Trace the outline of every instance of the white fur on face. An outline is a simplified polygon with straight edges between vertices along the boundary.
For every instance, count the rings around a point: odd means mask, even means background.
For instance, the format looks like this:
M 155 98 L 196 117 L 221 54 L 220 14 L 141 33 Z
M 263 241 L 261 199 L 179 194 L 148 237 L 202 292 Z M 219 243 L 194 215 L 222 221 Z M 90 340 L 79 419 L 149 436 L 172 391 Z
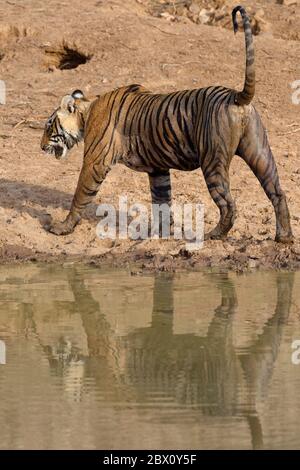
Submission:
M 61 159 L 66 159 L 66 158 L 68 151 L 67 147 L 64 146 L 63 148 L 63 152 L 60 158 Z

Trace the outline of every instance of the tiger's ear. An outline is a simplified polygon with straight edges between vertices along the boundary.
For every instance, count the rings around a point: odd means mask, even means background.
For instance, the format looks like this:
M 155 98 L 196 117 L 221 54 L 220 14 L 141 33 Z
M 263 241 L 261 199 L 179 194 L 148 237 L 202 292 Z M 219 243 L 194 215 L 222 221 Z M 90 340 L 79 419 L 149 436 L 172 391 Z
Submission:
M 73 92 L 71 96 L 75 99 L 84 99 L 84 95 L 82 91 L 78 89 L 77 89 L 74 91 Z
M 73 96 L 71 95 L 66 95 L 62 98 L 61 103 L 61 105 L 60 106 L 63 111 L 71 113 L 74 113 L 75 109 L 75 100 Z

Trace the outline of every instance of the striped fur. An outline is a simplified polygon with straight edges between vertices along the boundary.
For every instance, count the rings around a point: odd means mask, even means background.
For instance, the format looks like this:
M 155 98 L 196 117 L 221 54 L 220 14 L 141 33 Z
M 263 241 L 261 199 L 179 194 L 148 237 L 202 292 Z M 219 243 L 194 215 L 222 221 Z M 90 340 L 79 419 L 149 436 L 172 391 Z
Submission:
M 168 94 L 155 94 L 138 85 L 126 86 L 105 94 L 92 101 L 88 101 L 79 90 L 64 97 L 60 107 L 52 116 L 46 127 L 42 141 L 42 148 L 48 152 L 51 145 L 52 132 L 57 135 L 59 128 L 67 141 L 70 135 L 77 143 L 84 135 L 84 161 L 70 212 L 66 220 L 61 223 L 52 223 L 45 228 L 58 235 L 71 233 L 80 219 L 82 211 L 95 195 L 113 164 L 122 163 L 134 170 L 148 172 L 153 203 L 171 203 L 170 169 L 189 171 L 202 168 L 208 189 L 220 212 L 220 222 L 205 238 L 224 238 L 233 225 L 236 214 L 235 204 L 230 192 L 229 169 L 232 157 L 236 154 L 242 157 L 257 177 L 274 207 L 276 216 L 276 241 L 291 242 L 292 238 L 289 213 L 285 196 L 280 186 L 276 165 L 268 141 L 266 133 L 258 113 L 250 103 L 254 95 L 255 81 L 253 41 L 249 19 L 243 7 L 237 6 L 232 13 L 234 30 L 237 30 L 236 13 L 241 12 L 245 32 L 246 52 L 246 70 L 244 87 L 241 92 L 220 86 L 212 86 L 200 89 L 181 91 Z M 59 158 L 54 146 L 54 153 Z

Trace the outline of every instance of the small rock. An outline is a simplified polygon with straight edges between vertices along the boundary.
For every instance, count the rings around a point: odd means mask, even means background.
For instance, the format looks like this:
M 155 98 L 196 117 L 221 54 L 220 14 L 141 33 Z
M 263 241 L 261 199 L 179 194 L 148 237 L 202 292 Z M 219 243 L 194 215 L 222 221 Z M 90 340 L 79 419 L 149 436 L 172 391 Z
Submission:
M 192 3 L 189 7 L 189 11 L 194 15 L 199 15 L 200 11 L 200 9 L 199 5 L 198 5 L 194 3 Z
M 160 14 L 160 17 L 162 17 L 166 19 L 166 20 L 170 22 L 174 22 L 176 19 L 176 17 L 175 16 L 168 13 L 168 12 L 164 12 Z
M 257 266 L 257 261 L 255 259 L 251 259 L 251 257 L 248 261 L 248 265 L 249 269 L 255 269 Z
M 202 9 L 199 14 L 199 19 L 202 24 L 208 24 L 211 20 L 211 15 L 210 11 L 206 9 Z

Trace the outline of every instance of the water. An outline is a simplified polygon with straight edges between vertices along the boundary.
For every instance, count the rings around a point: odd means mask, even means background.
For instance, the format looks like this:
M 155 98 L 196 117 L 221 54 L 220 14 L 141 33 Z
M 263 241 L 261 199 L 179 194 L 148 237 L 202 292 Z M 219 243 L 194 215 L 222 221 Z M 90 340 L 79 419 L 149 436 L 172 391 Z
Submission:
M 65 267 L 29 265 L 25 266 L 4 266 L 0 268 L 0 338 L 6 345 L 6 365 L 0 365 L 0 449 L 117 449 L 156 449 L 300 448 L 300 367 L 291 363 L 292 342 L 300 337 L 300 273 L 254 273 L 246 275 L 199 273 L 168 275 L 131 276 L 126 272 L 72 265 Z

